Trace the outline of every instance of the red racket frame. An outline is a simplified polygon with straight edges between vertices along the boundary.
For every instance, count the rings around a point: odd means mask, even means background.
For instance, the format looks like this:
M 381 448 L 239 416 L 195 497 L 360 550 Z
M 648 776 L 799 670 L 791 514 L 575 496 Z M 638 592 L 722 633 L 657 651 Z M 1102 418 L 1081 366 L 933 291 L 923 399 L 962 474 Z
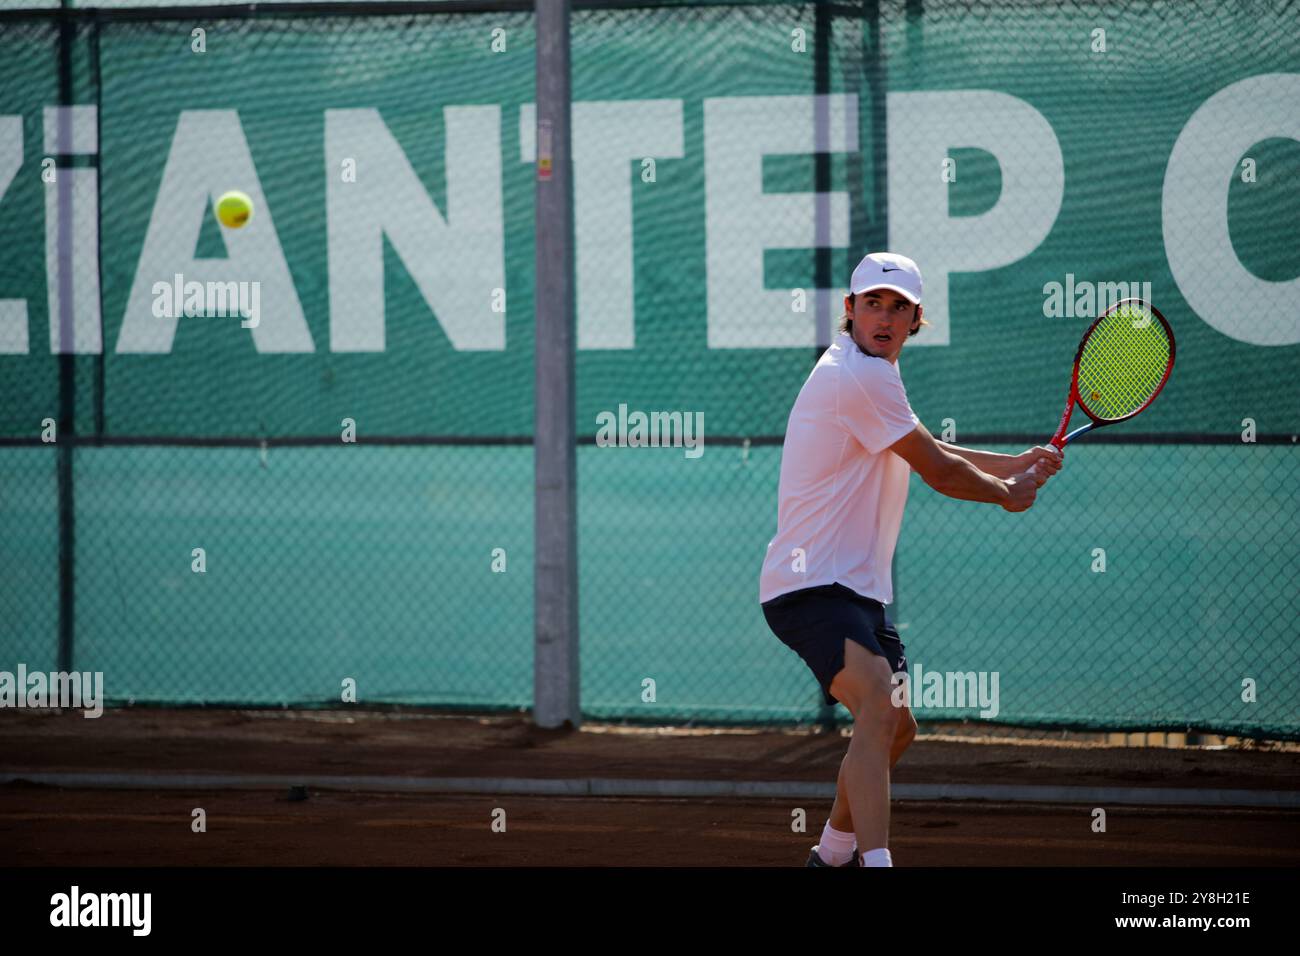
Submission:
M 1090 430 L 1130 419 L 1149 407 L 1162 390 L 1172 371 L 1176 352 L 1176 344 L 1171 326 L 1162 314 L 1149 302 L 1135 298 L 1128 298 L 1115 303 L 1093 322 L 1085 332 L 1076 351 L 1068 396 L 1060 423 L 1049 444 L 1059 449 Z M 1123 306 L 1135 303 L 1149 311 L 1163 326 L 1170 344 L 1170 355 L 1163 377 L 1153 392 L 1142 405 L 1127 415 L 1110 419 L 1097 416 L 1088 407 L 1078 393 L 1078 379 L 1079 367 L 1084 347 L 1089 337 L 1101 322 L 1112 313 Z M 1090 419 L 1089 423 L 1066 435 L 1066 431 L 1076 403 Z

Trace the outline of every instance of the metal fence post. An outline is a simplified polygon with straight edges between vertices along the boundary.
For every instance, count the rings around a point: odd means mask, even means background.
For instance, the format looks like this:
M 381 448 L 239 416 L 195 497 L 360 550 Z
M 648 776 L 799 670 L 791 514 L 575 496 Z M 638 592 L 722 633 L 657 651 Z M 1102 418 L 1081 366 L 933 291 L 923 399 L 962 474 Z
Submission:
M 536 122 L 537 163 L 536 184 L 535 459 L 535 599 L 534 722 L 543 728 L 580 723 L 578 635 L 574 362 L 575 341 L 573 223 L 570 136 L 569 0 L 536 0 Z

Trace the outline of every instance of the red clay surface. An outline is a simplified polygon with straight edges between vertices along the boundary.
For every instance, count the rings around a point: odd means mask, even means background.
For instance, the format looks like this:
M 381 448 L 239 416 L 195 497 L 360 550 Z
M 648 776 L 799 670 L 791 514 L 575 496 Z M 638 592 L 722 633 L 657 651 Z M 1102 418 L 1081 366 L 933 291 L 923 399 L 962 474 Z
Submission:
M 521 717 L 487 718 L 343 712 L 110 710 L 97 720 L 39 710 L 0 712 L 0 772 L 72 772 L 302 774 L 310 799 L 294 802 L 273 791 L 75 790 L 16 783 L 0 788 L 0 844 L 9 865 L 496 865 L 801 866 L 825 819 L 830 801 L 601 798 L 335 792 L 310 787 L 312 775 L 390 775 L 396 777 L 609 777 L 665 779 L 833 781 L 848 740 L 839 733 L 654 731 L 603 726 L 568 732 L 537 730 Z M 894 801 L 890 844 L 898 866 L 1030 865 L 1289 866 L 1300 864 L 1300 810 L 1107 807 L 1107 832 L 1092 832 L 1092 806 Z M 1177 750 L 1048 745 L 1018 741 L 974 743 L 921 737 L 898 764 L 894 782 L 1298 790 L 1300 763 L 1295 752 Z M 808 833 L 791 832 L 794 810 L 805 809 Z M 207 832 L 191 832 L 192 810 L 206 812 Z M 492 832 L 493 813 L 505 810 L 506 833 Z

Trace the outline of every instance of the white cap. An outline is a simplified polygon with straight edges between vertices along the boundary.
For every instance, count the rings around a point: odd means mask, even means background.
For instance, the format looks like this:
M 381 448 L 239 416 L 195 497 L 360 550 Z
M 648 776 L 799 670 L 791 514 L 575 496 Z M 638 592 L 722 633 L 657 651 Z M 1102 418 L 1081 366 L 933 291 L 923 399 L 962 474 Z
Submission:
M 886 252 L 867 254 L 854 270 L 851 279 L 850 292 L 854 294 L 880 288 L 892 290 L 902 295 L 914 304 L 920 304 L 922 292 L 922 279 L 919 269 L 914 261 L 904 256 Z

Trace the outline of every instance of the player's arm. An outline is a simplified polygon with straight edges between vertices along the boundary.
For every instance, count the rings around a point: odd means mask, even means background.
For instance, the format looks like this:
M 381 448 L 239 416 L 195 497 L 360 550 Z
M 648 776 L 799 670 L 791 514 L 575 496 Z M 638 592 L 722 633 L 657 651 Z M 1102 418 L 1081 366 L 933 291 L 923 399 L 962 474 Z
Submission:
M 953 444 L 935 440 L 941 448 L 964 459 L 982 471 L 1001 479 L 1006 479 L 1026 471 L 1036 463 L 1041 473 L 1050 478 L 1060 469 L 1062 456 L 1055 448 L 1035 447 L 1017 455 L 1010 455 L 961 447 Z
M 943 495 L 957 499 L 998 504 L 1010 511 L 1024 511 L 1033 504 L 1038 484 L 1033 476 L 1021 474 L 1001 478 L 986 472 L 964 457 L 949 450 L 936 440 L 922 423 L 888 447 L 907 462 L 931 488 Z

